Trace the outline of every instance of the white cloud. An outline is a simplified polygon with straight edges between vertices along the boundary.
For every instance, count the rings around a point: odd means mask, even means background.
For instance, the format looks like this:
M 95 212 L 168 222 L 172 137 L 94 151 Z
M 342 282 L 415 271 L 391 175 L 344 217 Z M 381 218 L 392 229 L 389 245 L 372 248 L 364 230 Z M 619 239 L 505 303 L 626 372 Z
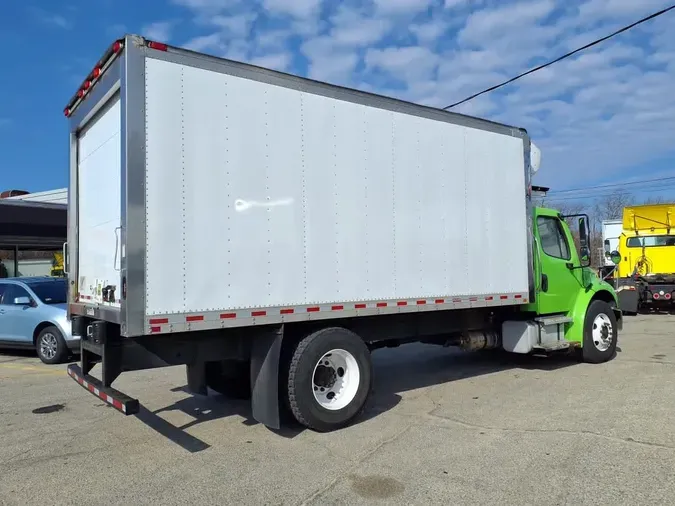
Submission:
M 449 28 L 449 24 L 444 20 L 438 20 L 430 22 L 410 25 L 409 29 L 414 34 L 415 34 L 418 40 L 423 43 L 432 43 L 444 34 Z
M 240 14 L 227 16 L 225 15 L 217 15 L 209 19 L 209 24 L 218 27 L 220 27 L 225 34 L 230 37 L 246 37 L 250 32 L 252 26 L 259 14 L 255 12 L 246 12 Z
M 279 53 L 269 54 L 251 59 L 249 63 L 262 67 L 282 71 L 286 71 L 289 67 L 292 61 L 292 54 L 289 52 L 281 52 Z
M 508 31 L 514 32 L 516 28 L 521 32 L 528 32 L 542 19 L 548 16 L 556 7 L 554 0 L 537 0 L 533 1 L 521 2 L 501 5 L 499 8 L 479 10 L 473 13 L 468 18 L 465 26 L 459 33 L 458 38 L 461 43 L 483 45 L 487 41 L 491 41 Z
M 378 10 L 384 13 L 396 14 L 413 13 L 425 10 L 429 7 L 433 0 L 373 0 Z
M 212 34 L 196 37 L 183 44 L 183 47 L 190 50 L 203 52 L 206 51 L 211 51 L 215 49 L 221 49 L 225 46 L 221 41 L 221 37 L 220 33 L 212 33 Z
M 451 9 L 468 6 L 469 5 L 480 5 L 484 3 L 484 0 L 444 0 L 444 7 L 447 9 Z
M 47 11 L 41 8 L 35 7 L 31 7 L 30 9 L 35 17 L 41 22 L 45 24 L 51 25 L 59 28 L 68 30 L 73 27 L 73 21 L 62 15 Z
M 171 38 L 173 23 L 169 21 L 161 21 L 149 24 L 142 28 L 141 34 L 151 40 L 161 42 L 169 42 Z
M 269 11 L 274 13 L 290 15 L 299 18 L 304 18 L 309 17 L 317 13 L 321 4 L 321 0 L 263 0 L 263 6 Z
M 430 79 L 439 61 L 439 56 L 429 49 L 421 46 L 411 46 L 407 47 L 391 47 L 383 49 L 369 49 L 366 53 L 364 60 L 368 68 L 381 70 L 390 74 L 393 79 L 411 82 Z
M 186 43 L 190 48 L 381 94 L 386 94 L 429 105 L 443 107 L 584 44 L 668 4 L 668 0 L 577 0 L 570 2 L 547 0 L 343 0 L 334 3 L 327 0 L 170 0 L 190 10 L 198 36 Z M 671 91 L 675 78 L 675 15 L 667 15 L 489 94 L 459 106 L 454 110 L 526 128 L 544 150 L 544 163 L 539 178 L 552 186 L 582 186 L 588 181 L 628 174 L 674 151 L 675 95 Z

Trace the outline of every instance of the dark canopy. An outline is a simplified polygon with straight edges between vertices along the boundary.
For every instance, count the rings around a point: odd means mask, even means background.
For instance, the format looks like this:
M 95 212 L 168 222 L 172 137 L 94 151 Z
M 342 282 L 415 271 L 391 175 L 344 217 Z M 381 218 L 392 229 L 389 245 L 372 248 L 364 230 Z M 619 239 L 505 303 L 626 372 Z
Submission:
M 67 204 L 59 204 L 16 200 L 0 199 L 0 248 L 28 247 L 35 248 L 61 248 L 67 237 Z

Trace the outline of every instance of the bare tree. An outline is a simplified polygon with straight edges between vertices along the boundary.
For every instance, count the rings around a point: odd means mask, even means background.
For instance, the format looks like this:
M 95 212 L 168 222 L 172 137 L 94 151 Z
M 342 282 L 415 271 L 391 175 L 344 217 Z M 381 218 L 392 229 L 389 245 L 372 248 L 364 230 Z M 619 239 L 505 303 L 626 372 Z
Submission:
M 623 211 L 625 207 L 635 204 L 636 199 L 632 194 L 623 190 L 617 190 L 608 195 L 598 198 L 595 203 L 594 212 L 598 221 L 616 219 L 621 219 L 623 215 Z

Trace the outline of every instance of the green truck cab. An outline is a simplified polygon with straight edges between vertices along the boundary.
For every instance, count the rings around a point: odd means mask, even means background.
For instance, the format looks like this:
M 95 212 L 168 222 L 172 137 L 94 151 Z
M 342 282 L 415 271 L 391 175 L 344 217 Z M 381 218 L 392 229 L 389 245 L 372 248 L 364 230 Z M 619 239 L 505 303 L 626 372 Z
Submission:
M 588 229 L 588 215 L 563 216 L 557 210 L 538 207 L 533 207 L 534 258 L 533 263 L 535 293 L 531 303 L 520 308 L 539 322 L 545 331 L 556 335 L 557 346 L 580 349 L 584 360 L 590 362 L 604 362 L 614 355 L 617 343 L 618 332 L 622 327 L 622 314 L 619 308 L 617 295 L 612 286 L 599 278 L 590 266 L 590 255 Z M 578 218 L 579 244 L 578 252 L 568 220 Z

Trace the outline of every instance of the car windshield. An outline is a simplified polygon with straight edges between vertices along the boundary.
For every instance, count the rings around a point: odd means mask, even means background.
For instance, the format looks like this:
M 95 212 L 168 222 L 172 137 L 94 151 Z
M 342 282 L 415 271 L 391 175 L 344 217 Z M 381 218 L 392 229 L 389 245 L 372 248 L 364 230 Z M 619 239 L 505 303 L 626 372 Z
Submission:
M 59 304 L 66 303 L 67 297 L 67 284 L 65 279 L 61 280 L 58 280 L 46 282 L 32 283 L 28 283 L 28 285 L 38 298 L 45 304 Z

